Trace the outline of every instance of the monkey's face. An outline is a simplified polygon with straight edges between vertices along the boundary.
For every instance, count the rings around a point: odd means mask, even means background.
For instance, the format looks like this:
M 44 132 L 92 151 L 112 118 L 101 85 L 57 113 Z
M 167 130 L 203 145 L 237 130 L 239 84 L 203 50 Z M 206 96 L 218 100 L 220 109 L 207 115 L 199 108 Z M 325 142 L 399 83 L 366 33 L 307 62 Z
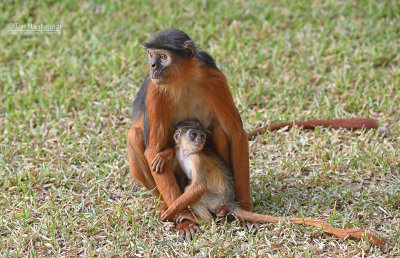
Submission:
M 206 139 L 206 133 L 200 130 L 196 129 L 189 129 L 186 134 L 186 136 L 191 143 L 192 150 L 195 151 L 199 151 L 203 149 Z
M 170 84 L 173 80 L 173 70 L 175 70 L 178 62 L 178 58 L 174 55 L 170 51 L 162 49 L 148 49 L 147 52 L 149 68 L 149 74 L 151 79 L 154 84 L 159 85 Z
M 174 135 L 174 139 L 177 145 L 184 149 L 189 151 L 192 152 L 197 152 L 202 150 L 205 144 L 206 140 L 206 133 L 203 131 L 198 129 L 192 128 L 190 129 L 179 129 L 175 131 Z

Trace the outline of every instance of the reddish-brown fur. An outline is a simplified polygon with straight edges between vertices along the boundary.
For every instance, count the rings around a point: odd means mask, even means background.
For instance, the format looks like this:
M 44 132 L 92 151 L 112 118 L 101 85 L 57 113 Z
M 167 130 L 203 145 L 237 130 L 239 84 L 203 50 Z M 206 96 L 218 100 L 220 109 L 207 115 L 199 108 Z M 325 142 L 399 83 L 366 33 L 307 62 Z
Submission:
M 164 167 L 163 173 L 159 174 L 150 169 L 153 159 L 169 144 L 174 124 L 181 110 L 177 108 L 182 99 L 189 98 L 200 98 L 211 111 L 213 116 L 210 123 L 209 128 L 217 136 L 213 140 L 216 151 L 228 162 L 232 164 L 237 190 L 237 199 L 243 209 L 251 210 L 249 175 L 249 163 L 247 135 L 242 128 L 239 114 L 236 109 L 224 75 L 218 71 L 202 66 L 195 58 L 183 60 L 181 73 L 174 74 L 174 83 L 170 85 L 156 85 L 149 81 L 146 99 L 146 109 L 150 126 L 148 134 L 148 145 L 146 150 L 143 141 L 143 120 L 138 121 L 132 126 L 127 135 L 130 170 L 132 176 L 157 196 L 161 195 L 164 202 L 169 206 L 182 195 L 175 178 L 174 172 L 167 162 Z M 194 88 L 194 93 L 188 93 L 188 86 Z M 200 107 L 198 116 L 205 109 Z M 187 214 L 187 220 L 195 220 Z M 193 117 L 182 117 L 182 119 L 188 119 Z M 172 221 L 177 218 L 168 218 Z
M 349 119 L 344 119 L 322 120 L 314 120 L 302 122 L 294 122 L 275 124 L 268 125 L 254 130 L 247 133 L 250 136 L 256 136 L 262 134 L 267 130 L 272 131 L 278 130 L 285 127 L 288 129 L 295 125 L 304 129 L 310 129 L 312 130 L 319 126 L 321 127 L 336 128 L 334 129 L 343 128 L 351 130 L 368 129 L 377 128 L 378 124 L 377 120 L 370 118 L 351 118 Z

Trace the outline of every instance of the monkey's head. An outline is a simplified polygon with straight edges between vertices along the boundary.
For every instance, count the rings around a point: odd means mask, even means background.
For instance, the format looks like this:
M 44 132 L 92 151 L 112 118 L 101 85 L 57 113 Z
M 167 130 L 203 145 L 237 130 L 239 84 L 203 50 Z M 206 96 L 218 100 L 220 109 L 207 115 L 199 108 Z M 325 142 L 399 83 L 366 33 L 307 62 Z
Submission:
M 158 33 L 147 42 L 143 44 L 147 49 L 147 53 L 149 68 L 149 72 L 150 78 L 154 84 L 159 85 L 170 84 L 179 76 L 178 71 L 181 71 L 187 59 L 193 58 L 196 53 L 196 48 L 194 43 L 188 35 L 182 31 L 173 29 L 165 30 Z
M 174 133 L 174 139 L 176 144 L 180 147 L 191 152 L 197 152 L 203 149 L 206 142 L 207 135 L 207 131 L 205 130 L 197 119 L 187 120 L 178 124 Z

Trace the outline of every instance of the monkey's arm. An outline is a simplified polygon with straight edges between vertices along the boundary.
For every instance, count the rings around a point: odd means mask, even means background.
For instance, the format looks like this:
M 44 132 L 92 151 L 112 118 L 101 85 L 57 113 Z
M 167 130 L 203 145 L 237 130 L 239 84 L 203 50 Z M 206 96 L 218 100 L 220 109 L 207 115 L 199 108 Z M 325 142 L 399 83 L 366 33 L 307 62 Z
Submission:
M 184 209 L 189 205 L 195 203 L 206 191 L 206 187 L 197 180 L 196 181 L 192 181 L 192 182 L 181 196 L 174 202 L 168 207 L 168 209 L 161 214 L 161 218 L 162 220 L 166 220 L 169 218 L 173 217 L 179 212 Z
M 175 152 L 173 148 L 169 148 L 157 154 L 154 159 L 153 159 L 151 164 L 152 168 L 152 170 L 156 173 L 162 173 L 162 172 L 165 162 L 172 159 L 174 155 L 174 151 Z
M 145 156 L 147 162 L 150 168 L 152 168 L 152 163 L 156 156 L 166 147 L 169 137 L 169 129 L 172 118 L 172 111 L 171 107 L 173 106 L 172 102 L 168 96 L 158 89 L 158 87 L 151 82 L 149 82 L 146 98 L 146 106 L 148 121 L 148 130 L 147 139 L 148 143 L 146 147 Z M 151 174 L 162 197 L 168 207 L 181 195 L 181 192 L 175 178 L 174 172 L 169 164 L 164 164 L 163 173 L 159 174 L 152 169 Z M 161 109 L 165 112 L 160 112 Z

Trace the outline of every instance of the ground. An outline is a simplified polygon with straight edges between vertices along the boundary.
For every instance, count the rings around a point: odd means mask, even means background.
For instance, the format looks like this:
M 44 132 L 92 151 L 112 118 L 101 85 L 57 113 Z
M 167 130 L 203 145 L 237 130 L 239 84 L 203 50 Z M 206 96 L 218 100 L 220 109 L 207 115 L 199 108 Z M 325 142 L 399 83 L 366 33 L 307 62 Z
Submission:
M 118 1 L 25 1 L 1 3 L 0 104 L 0 251 L 3 255 L 20 256 L 114 256 L 287 256 L 400 256 L 400 111 L 400 5 L 398 1 L 275 1 L 263 4 L 258 1 L 198 1 Z M 342 228 L 362 228 L 374 233 L 387 242 L 383 249 L 363 240 L 338 239 L 319 229 L 285 223 L 264 225 L 258 234 L 251 234 L 236 222 L 220 225 L 208 220 L 201 223 L 201 233 L 192 241 L 182 241 L 171 223 L 163 223 L 156 217 L 159 201 L 132 181 L 129 175 L 125 137 L 130 124 L 131 104 L 146 73 L 145 51 L 141 44 L 159 30 L 178 27 L 188 33 L 199 48 L 209 52 L 226 75 L 237 107 L 247 129 L 253 129 L 265 123 L 312 119 L 370 117 L 380 119 L 380 129 L 354 132 L 322 129 L 310 132 L 296 128 L 288 132 L 267 133 L 260 139 L 250 141 L 250 161 L 252 196 L 255 212 L 280 216 L 302 216 L 322 219 Z M 62 25 L 60 33 L 12 34 L 10 23 Z

